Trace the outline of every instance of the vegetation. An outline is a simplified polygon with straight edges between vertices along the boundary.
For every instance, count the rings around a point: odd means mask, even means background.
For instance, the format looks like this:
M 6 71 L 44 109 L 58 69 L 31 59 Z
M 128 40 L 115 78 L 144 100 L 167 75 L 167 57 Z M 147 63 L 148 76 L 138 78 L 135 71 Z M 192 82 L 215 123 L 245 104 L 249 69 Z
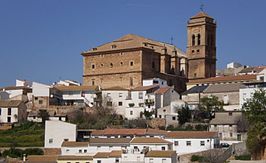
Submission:
M 42 155 L 44 154 L 42 149 L 38 148 L 29 148 L 24 150 L 20 149 L 18 149 L 13 147 L 8 150 L 4 150 L 2 156 L 6 157 L 7 156 L 14 158 L 20 158 L 18 157 L 22 158 L 24 154 L 27 155 Z
M 41 125 L 37 123 L 29 122 L 25 122 L 27 123 L 24 123 L 19 126 L 13 128 L 9 130 L 4 131 L 0 131 L 0 146 L 3 147 L 39 147 L 43 146 L 44 131 L 44 127 Z
M 191 158 L 192 163 L 193 162 L 197 161 L 200 162 L 204 160 L 204 157 L 202 156 L 196 155 L 192 155 Z
M 211 119 L 212 117 L 212 112 L 223 111 L 223 102 L 221 101 L 219 101 L 218 97 L 212 95 L 208 97 L 207 96 L 200 99 L 200 102 L 199 111 L 194 113 L 195 114 L 195 118 L 196 120 L 201 121 L 203 119 Z
M 235 156 L 235 160 L 251 160 L 251 155 L 238 155 L 240 156 Z
M 191 117 L 191 109 L 190 111 L 187 105 L 186 107 L 184 107 L 180 110 L 178 110 L 178 120 L 180 125 L 184 125 L 183 124 L 190 121 Z
M 175 127 L 171 125 L 169 125 L 166 129 L 166 130 L 171 131 L 207 131 L 208 125 L 204 125 L 198 124 L 199 125 L 195 125 L 194 127 L 191 125 L 181 126 Z
M 42 122 L 43 127 L 45 125 L 45 121 L 48 120 L 49 120 L 49 112 L 48 114 L 47 110 L 39 110 L 38 115 L 40 118 L 41 116 Z
M 244 102 L 243 108 L 242 108 L 248 120 L 250 126 L 249 126 L 247 142 L 247 146 L 249 150 L 253 155 L 255 157 L 261 157 L 257 155 L 259 155 L 263 153 L 266 143 L 266 91 L 262 90 L 259 90 L 254 93 L 252 98 L 250 99 L 245 103 Z

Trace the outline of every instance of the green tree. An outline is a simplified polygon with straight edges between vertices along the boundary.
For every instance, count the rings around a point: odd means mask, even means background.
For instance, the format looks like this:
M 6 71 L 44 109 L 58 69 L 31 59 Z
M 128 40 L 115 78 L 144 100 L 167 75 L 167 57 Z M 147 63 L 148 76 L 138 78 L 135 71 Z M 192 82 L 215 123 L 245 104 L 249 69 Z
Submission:
M 44 125 L 46 120 L 49 120 L 49 116 L 50 116 L 48 112 L 46 111 L 48 110 L 39 110 L 38 114 L 39 118 L 40 116 L 42 120 L 42 124 Z
M 188 107 L 187 105 L 186 107 L 184 107 L 180 110 L 178 110 L 178 120 L 180 125 L 182 125 L 187 122 L 189 122 L 189 121 L 191 118 L 191 111 Z
M 217 96 L 215 96 L 212 95 L 208 97 L 206 96 L 200 99 L 200 102 L 199 111 L 196 116 L 196 117 L 200 117 L 202 119 L 211 119 L 212 117 L 212 112 L 221 111 L 225 110 L 223 108 L 223 103 L 221 100 L 220 102 Z
M 247 141 L 247 146 L 249 150 L 253 155 L 255 157 L 260 157 L 260 154 L 263 153 L 266 143 L 266 91 L 261 89 L 262 90 L 255 91 L 252 98 L 246 101 L 248 102 L 244 103 L 242 108 L 248 120 L 249 124 L 248 136 Z

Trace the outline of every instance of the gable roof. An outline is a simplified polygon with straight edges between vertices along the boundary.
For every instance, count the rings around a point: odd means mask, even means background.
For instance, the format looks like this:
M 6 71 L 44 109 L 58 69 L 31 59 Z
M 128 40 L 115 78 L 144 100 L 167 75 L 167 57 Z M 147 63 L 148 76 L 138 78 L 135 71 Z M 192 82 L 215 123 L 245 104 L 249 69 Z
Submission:
M 126 145 L 130 143 L 131 139 L 129 138 L 90 138 L 89 142 L 90 144 L 90 146 L 98 146 L 96 145 L 108 146 L 112 145 L 117 146 L 125 145 L 126 143 Z
M 83 161 L 92 160 L 93 160 L 93 157 L 91 156 L 85 156 L 71 155 L 62 155 L 58 156 L 58 159 L 56 160 L 61 160 L 59 161 L 64 160 L 83 160 L 81 161 L 85 160 Z
M 176 151 L 172 151 L 170 150 L 166 151 L 158 150 L 151 150 L 150 152 L 149 150 L 145 156 L 146 157 L 164 157 L 162 158 L 169 157 L 175 157 L 176 155 Z
M 116 157 L 121 157 L 122 153 L 122 151 L 120 150 L 113 150 L 115 151 L 107 152 L 98 152 L 92 157 L 95 158 L 108 158 L 111 157 L 109 158 Z
M 119 86 L 113 86 L 115 87 L 111 87 L 102 89 L 102 90 L 111 91 L 126 91 L 130 90 Z
M 195 86 L 184 92 L 183 95 L 191 94 L 196 93 L 201 93 L 209 86 L 207 85 L 202 85 L 200 86 Z
M 140 86 L 133 89 L 131 90 L 134 91 L 150 91 L 148 90 L 153 91 L 154 91 L 160 88 L 158 84 L 154 84 L 156 85 L 144 86 Z
M 243 75 L 229 76 L 225 76 L 213 77 L 204 79 L 190 80 L 188 84 L 198 84 L 211 83 L 215 83 L 232 82 L 243 82 L 252 81 L 256 80 L 256 75 L 252 74 L 253 75 Z
M 214 93 L 229 92 L 239 92 L 239 90 L 242 85 L 241 83 L 229 83 L 227 84 L 218 84 L 210 85 L 202 92 L 207 93 Z
M 214 138 L 218 137 L 218 133 L 216 132 L 199 131 L 171 131 L 173 132 L 169 132 L 166 134 L 166 138 L 172 138 L 181 139 L 196 138 L 194 139 L 201 138 Z
M 130 143 L 133 144 L 171 144 L 171 142 L 165 140 L 160 138 L 152 137 L 136 137 L 132 139 Z
M 101 52 L 113 50 L 129 49 L 134 48 L 140 48 L 138 47 L 147 48 L 153 50 L 156 52 L 161 53 L 163 48 L 166 48 L 168 53 L 169 54 L 173 56 L 174 54 L 175 56 L 175 50 L 178 57 L 186 57 L 185 52 L 184 52 L 180 49 L 168 43 L 152 40 L 138 35 L 132 34 L 127 34 L 113 41 L 96 47 L 91 49 L 86 52 L 82 53 L 82 55 L 85 55 L 91 53 L 97 52 Z M 112 47 L 114 44 L 116 48 L 112 49 Z
M 57 163 L 57 160 L 58 156 L 54 155 L 29 155 L 27 158 L 27 163 Z
M 83 142 L 69 141 L 64 141 L 61 146 L 64 147 L 88 147 L 89 143 L 90 142 Z
M 172 87 L 167 86 L 165 87 L 161 87 L 154 92 L 156 94 L 164 94 Z
M 4 108 L 11 107 L 17 107 L 22 103 L 24 102 L 20 100 L 0 100 L 0 107 L 6 107 Z

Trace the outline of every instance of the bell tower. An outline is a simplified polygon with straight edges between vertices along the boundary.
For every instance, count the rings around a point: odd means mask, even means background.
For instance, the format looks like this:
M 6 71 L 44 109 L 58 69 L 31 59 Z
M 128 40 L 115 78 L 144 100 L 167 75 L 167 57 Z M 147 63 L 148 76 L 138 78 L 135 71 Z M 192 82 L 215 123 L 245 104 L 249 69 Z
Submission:
M 215 77 L 216 73 L 216 24 L 215 20 L 202 11 L 196 15 L 190 18 L 187 25 L 187 53 L 186 51 L 188 58 L 188 79 L 191 80 L 196 79 L 200 79 L 212 77 Z

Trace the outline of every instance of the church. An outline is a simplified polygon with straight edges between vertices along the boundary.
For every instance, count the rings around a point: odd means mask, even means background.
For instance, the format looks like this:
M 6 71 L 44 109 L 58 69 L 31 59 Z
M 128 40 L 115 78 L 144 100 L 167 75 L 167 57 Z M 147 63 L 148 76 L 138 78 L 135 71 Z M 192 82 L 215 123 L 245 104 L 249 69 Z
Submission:
M 193 80 L 214 77 L 216 73 L 216 23 L 214 19 L 206 14 L 206 13 L 202 11 L 189 19 L 187 26 L 187 50 L 184 52 L 173 45 L 168 43 L 157 41 L 133 34 L 128 34 L 111 42 L 93 48 L 81 54 L 83 57 L 83 85 L 91 86 L 98 85 L 105 89 L 118 86 L 127 89 L 132 89 L 142 85 L 144 80 L 155 78 L 159 78 L 165 80 L 169 86 L 174 86 L 175 90 L 182 93 L 186 88 L 186 82 Z

